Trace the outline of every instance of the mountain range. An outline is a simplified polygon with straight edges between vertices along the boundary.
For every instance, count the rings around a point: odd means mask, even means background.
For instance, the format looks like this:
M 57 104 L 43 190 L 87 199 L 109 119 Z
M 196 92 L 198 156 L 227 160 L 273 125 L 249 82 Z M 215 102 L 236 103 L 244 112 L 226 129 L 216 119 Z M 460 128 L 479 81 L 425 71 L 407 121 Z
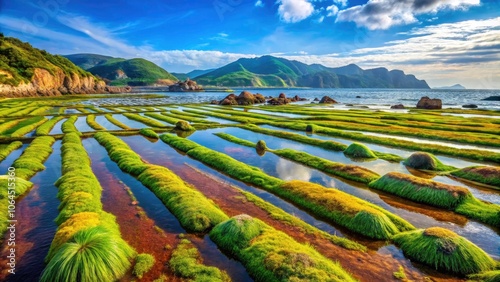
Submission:
M 172 84 L 179 80 L 178 78 L 159 66 L 147 60 L 140 58 L 129 59 L 117 58 L 94 54 L 74 54 L 64 56 L 75 64 L 85 70 L 97 76 L 102 78 L 109 84 L 115 86 L 121 86 L 125 85 L 134 86 L 139 86 L 155 84 L 163 84 L 167 85 Z
M 242 87 L 246 86 L 255 87 L 301 87 L 324 88 L 429 88 L 428 84 L 423 80 L 419 80 L 413 75 L 408 75 L 400 70 L 389 70 L 385 68 L 377 68 L 364 70 L 358 66 L 354 64 L 336 68 L 331 68 L 318 64 L 308 65 L 294 60 L 290 60 L 269 56 L 264 56 L 256 58 L 243 58 L 222 67 L 192 78 L 200 84 L 207 85 L 233 87 Z

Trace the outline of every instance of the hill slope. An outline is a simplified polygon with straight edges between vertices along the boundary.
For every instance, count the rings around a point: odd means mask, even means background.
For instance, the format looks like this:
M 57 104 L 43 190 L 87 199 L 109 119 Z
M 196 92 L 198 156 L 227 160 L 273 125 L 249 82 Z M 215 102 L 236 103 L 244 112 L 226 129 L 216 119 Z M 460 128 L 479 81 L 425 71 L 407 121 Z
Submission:
M 243 58 L 217 69 L 196 78 L 199 84 L 234 87 L 241 86 L 266 87 L 295 87 L 334 88 L 429 88 L 426 82 L 418 79 L 412 75 L 406 75 L 403 71 L 397 70 L 390 71 L 385 68 L 380 68 L 365 70 L 353 64 L 338 68 L 329 68 L 319 64 L 308 65 L 300 62 L 269 56 L 261 56 L 263 57 L 249 59 Z
M 30 44 L 11 37 L 5 37 L 0 32 L 0 96 L 6 96 L 17 97 L 22 96 L 55 95 L 78 93 L 89 93 L 104 92 L 104 82 L 99 80 L 90 73 L 83 70 L 64 57 L 50 54 L 46 51 L 34 48 Z
M 157 65 L 147 60 L 141 58 L 137 58 L 128 60 L 120 58 L 116 58 L 93 54 L 74 54 L 65 56 L 83 68 L 87 68 L 89 72 L 106 80 L 112 85 L 128 85 L 132 86 L 147 85 L 158 83 L 171 84 L 179 80 L 176 77 Z

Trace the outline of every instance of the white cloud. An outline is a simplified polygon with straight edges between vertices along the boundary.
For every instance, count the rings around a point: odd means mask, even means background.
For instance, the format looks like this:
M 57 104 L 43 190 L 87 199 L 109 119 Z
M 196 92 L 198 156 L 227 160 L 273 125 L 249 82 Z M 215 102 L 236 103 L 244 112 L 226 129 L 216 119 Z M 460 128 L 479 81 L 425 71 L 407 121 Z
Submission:
M 258 0 L 255 4 L 256 7 L 264 7 L 264 4 L 262 0 Z
M 342 7 L 346 7 L 348 4 L 348 0 L 333 0 L 333 4 L 334 3 Z
M 278 0 L 279 5 L 278 10 L 279 15 L 281 20 L 288 23 L 292 23 L 299 22 L 307 18 L 313 14 L 314 8 L 312 4 L 306 0 Z
M 339 13 L 339 8 L 335 5 L 331 5 L 326 8 L 327 13 L 327 17 L 331 17 L 337 15 L 338 11 Z
M 365 27 L 371 30 L 380 29 L 387 29 L 395 25 L 400 25 L 413 23 L 417 21 L 416 15 L 428 13 L 435 13 L 440 10 L 449 9 L 467 9 L 468 7 L 480 4 L 480 0 L 407 0 L 403 1 L 397 0 L 369 0 L 366 4 L 356 6 L 343 10 L 338 13 L 337 21 L 340 22 L 342 21 L 355 22 L 357 26 Z

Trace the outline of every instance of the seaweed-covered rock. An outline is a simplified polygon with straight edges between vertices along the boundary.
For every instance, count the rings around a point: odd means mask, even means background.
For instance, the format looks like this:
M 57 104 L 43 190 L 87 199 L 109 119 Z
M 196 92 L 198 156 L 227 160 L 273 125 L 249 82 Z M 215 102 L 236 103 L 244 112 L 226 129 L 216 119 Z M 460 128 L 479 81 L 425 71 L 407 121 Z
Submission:
M 355 142 L 350 145 L 344 152 L 346 155 L 357 158 L 377 158 L 377 156 L 366 146 L 362 144 L 358 143 Z
M 432 99 L 426 96 L 424 96 L 419 100 L 417 104 L 417 108 L 422 109 L 442 109 L 442 101 L 439 99 Z
M 400 246 L 405 255 L 416 261 L 430 266 L 440 271 L 445 271 L 463 275 L 478 273 L 494 269 L 496 263 L 490 256 L 477 246 L 466 239 L 447 229 L 436 227 L 432 227 L 425 230 L 420 230 L 401 233 L 393 237 L 394 242 Z
M 328 96 L 324 96 L 320 101 L 319 103 L 332 104 L 334 104 L 339 103 L 333 99 L 332 98 Z
M 191 126 L 188 122 L 183 120 L 179 120 L 176 124 L 175 129 L 185 131 L 194 131 L 195 129 L 195 128 Z
M 267 146 L 264 140 L 259 140 L 256 145 L 256 148 L 260 150 L 266 150 L 267 148 Z
M 445 165 L 438 160 L 435 156 L 429 153 L 425 152 L 415 152 L 408 158 L 404 162 L 405 165 L 416 169 L 426 170 L 441 171 L 448 171 L 456 169 L 450 166 Z
M 310 124 L 309 123 L 306 127 L 305 131 L 310 133 L 314 133 L 315 131 L 315 127 L 317 126 Z

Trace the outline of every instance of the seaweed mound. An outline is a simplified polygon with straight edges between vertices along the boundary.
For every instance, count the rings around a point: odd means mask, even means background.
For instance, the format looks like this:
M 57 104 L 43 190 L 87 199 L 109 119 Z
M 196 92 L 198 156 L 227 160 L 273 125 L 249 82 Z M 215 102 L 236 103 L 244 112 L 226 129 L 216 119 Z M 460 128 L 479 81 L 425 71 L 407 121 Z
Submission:
M 192 126 L 188 123 L 189 122 L 183 120 L 179 120 L 176 124 L 175 129 L 183 131 L 192 131 L 197 130 Z
M 467 198 L 472 196 L 466 187 L 454 186 L 397 172 L 391 172 L 386 174 L 382 177 L 370 183 L 368 187 L 384 191 L 415 201 L 428 204 L 434 206 L 445 208 L 455 208 L 464 202 Z
M 458 177 L 477 182 L 493 186 L 500 187 L 500 167 L 484 166 L 471 166 L 473 167 L 468 167 L 452 172 L 451 174 Z
M 417 169 L 424 170 L 441 171 L 445 171 L 454 170 L 454 167 L 447 166 L 442 163 L 433 155 L 429 153 L 423 152 L 415 152 L 408 158 L 404 161 L 404 165 Z
M 393 237 L 394 242 L 399 245 L 405 254 L 412 259 L 433 267 L 437 270 L 451 272 L 463 275 L 471 274 L 491 270 L 495 267 L 495 261 L 486 253 L 476 245 L 464 238 L 449 230 L 437 227 L 432 227 L 425 230 L 412 231 L 399 234 Z
M 362 144 L 358 143 L 355 142 L 350 145 L 344 152 L 346 155 L 357 158 L 377 158 L 377 156 L 366 146 Z

